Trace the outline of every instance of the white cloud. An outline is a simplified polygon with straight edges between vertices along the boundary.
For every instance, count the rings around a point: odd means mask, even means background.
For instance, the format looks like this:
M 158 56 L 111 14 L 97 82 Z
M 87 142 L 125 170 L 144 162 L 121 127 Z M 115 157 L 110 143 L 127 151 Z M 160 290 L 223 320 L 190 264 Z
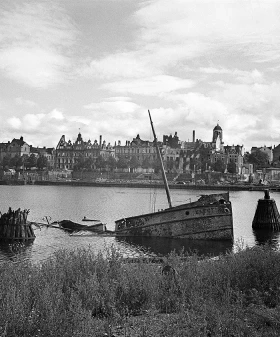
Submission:
M 119 78 L 136 78 L 145 76 L 160 72 L 156 68 L 149 65 L 145 56 L 140 53 L 126 52 L 128 53 L 121 53 L 110 55 L 98 60 L 92 60 L 88 66 L 84 66 L 80 71 L 81 74 L 90 77 L 90 76 L 99 77 L 104 79 Z
M 44 88 L 56 83 L 62 82 L 66 79 L 62 76 L 61 70 L 67 67 L 68 59 L 49 50 L 33 48 L 29 49 L 23 48 L 15 48 L 8 48 L 0 54 L 0 69 L 4 71 L 6 75 L 17 82 L 33 87 Z
M 115 13 L 116 18 L 107 16 L 106 7 L 102 7 L 105 25 L 98 25 L 91 20 L 91 13 L 84 11 L 93 7 L 74 6 L 68 2 L 24 0 L 15 2 L 13 6 L 7 3 L 0 15 L 0 75 L 30 87 L 21 92 L 23 85 L 11 85 L 10 80 L 3 79 L 2 103 L 4 114 L 8 115 L 6 125 L 9 130 L 24 132 L 35 140 L 44 144 L 56 142 L 62 133 L 73 140 L 79 129 L 85 138 L 96 139 L 101 134 L 110 141 L 128 139 L 139 133 L 144 139 L 151 137 L 146 105 L 151 108 L 158 135 L 177 132 L 181 140 L 192 138 L 192 130 L 196 130 L 197 139 L 211 140 L 213 128 L 218 120 L 225 132 L 225 140 L 228 144 L 257 142 L 258 138 L 278 140 L 279 90 L 280 23 L 279 19 L 280 1 L 265 0 L 237 1 L 227 0 L 149 0 Z M 116 41 L 112 41 L 120 24 L 132 28 Z M 59 87 L 56 91 L 50 90 L 53 84 L 61 83 L 74 78 L 72 70 L 75 69 L 75 81 Z M 97 0 L 94 7 L 97 11 L 102 0 Z M 82 33 L 76 41 L 78 29 Z M 73 8 L 81 10 L 70 13 Z M 36 88 L 48 89 L 43 91 Z
M 25 99 L 21 97 L 17 97 L 15 100 L 17 105 L 20 105 L 30 107 L 34 107 L 38 105 L 34 102 L 30 100 Z
M 219 76 L 223 78 L 223 80 L 228 77 L 230 82 L 233 82 L 231 81 L 247 84 L 256 83 L 260 83 L 264 82 L 264 74 L 258 70 L 256 69 L 255 69 L 251 71 L 246 71 L 238 69 L 231 69 L 219 67 L 220 68 L 211 67 L 207 67 L 205 68 L 201 68 L 199 69 L 201 73 L 206 73 L 209 77 L 214 75 Z
M 13 129 L 17 130 L 21 127 L 21 123 L 22 124 L 20 119 L 16 117 L 10 117 L 12 118 L 8 118 L 7 121 L 8 126 L 12 128 Z
M 45 115 L 43 114 L 25 114 L 27 115 L 23 116 L 22 121 L 23 128 L 25 128 L 32 131 L 38 129 L 39 125 L 40 126 L 42 121 L 45 117 Z
M 105 101 L 97 103 L 92 103 L 84 106 L 84 108 L 89 109 L 95 112 L 99 112 L 101 113 L 105 112 L 108 114 L 115 116 L 123 115 L 124 114 L 126 118 L 130 113 L 136 112 L 135 111 L 140 108 L 136 103 L 128 101 L 127 98 L 123 97 L 113 97 Z
M 186 79 L 182 79 L 177 77 L 165 75 L 157 76 L 131 80 L 121 81 L 104 84 L 102 87 L 105 89 L 110 90 L 116 92 L 127 94 L 128 93 L 132 94 L 153 96 L 154 95 L 160 95 L 165 93 L 179 90 L 192 87 L 195 83 L 193 81 Z
M 68 116 L 56 109 L 55 109 L 49 113 L 43 114 L 26 114 L 20 117 L 12 117 L 6 120 L 6 128 L 10 130 L 13 134 L 20 131 L 20 132 L 32 145 L 36 144 L 36 146 L 56 146 L 62 134 L 68 134 L 69 138 L 78 134 L 79 128 L 84 131 L 88 138 L 92 138 L 91 127 L 91 120 L 81 116 Z
M 80 123 L 82 125 L 89 125 L 91 122 L 92 121 L 88 118 L 80 116 L 69 116 L 69 122 L 78 123 Z
M 45 88 L 55 83 L 60 83 L 64 81 L 70 68 L 69 54 L 67 48 L 73 44 L 75 40 L 76 30 L 74 26 L 70 21 L 67 15 L 54 1 L 46 2 L 40 2 L 31 1 L 27 2 L 23 2 L 1 12 L 0 17 L 0 39 L 1 43 L 0 58 L 0 68 L 5 76 L 31 87 Z
M 52 110 L 48 115 L 48 117 L 51 119 L 55 119 L 61 121 L 63 121 L 65 118 L 62 112 L 56 109 Z
M 266 44 L 270 44 L 274 42 L 272 37 L 279 33 L 279 27 L 278 12 L 280 4 L 276 1 L 241 1 L 243 0 L 232 1 L 178 0 L 171 2 L 167 0 L 156 0 L 150 2 L 136 13 L 136 17 L 144 28 L 142 31 L 144 40 L 149 43 L 163 43 L 168 44 L 171 42 L 174 44 L 178 43 L 187 47 L 188 45 L 198 41 L 202 44 L 224 43 L 225 44 L 233 43 L 239 45 L 244 43 L 248 44 L 258 42 Z

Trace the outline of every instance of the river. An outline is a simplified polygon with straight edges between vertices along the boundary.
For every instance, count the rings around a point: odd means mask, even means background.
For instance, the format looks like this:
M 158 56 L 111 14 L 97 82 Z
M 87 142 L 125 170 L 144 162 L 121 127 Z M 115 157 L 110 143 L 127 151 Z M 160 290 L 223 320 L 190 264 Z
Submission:
M 268 242 L 278 249 L 279 239 L 278 233 L 274 233 L 272 237 L 256 236 L 252 229 L 252 222 L 255 212 L 258 199 L 263 198 L 264 193 L 257 191 L 233 191 L 229 193 L 233 208 L 234 244 L 227 242 L 195 241 L 153 238 L 123 240 L 113 237 L 107 237 L 97 236 L 90 233 L 83 233 L 79 235 L 70 235 L 62 230 L 43 227 L 35 229 L 36 238 L 33 243 L 26 245 L 17 244 L 13 245 L 0 244 L 0 262 L 10 260 L 15 261 L 28 260 L 32 262 L 39 262 L 45 260 L 60 248 L 71 249 L 81 247 L 103 252 L 108 248 L 115 246 L 123 256 L 129 257 L 148 256 L 163 256 L 174 250 L 179 251 L 183 248 L 187 251 L 195 251 L 199 254 L 207 254 L 218 255 L 227 251 L 236 249 L 236 245 L 241 246 L 251 246 Z M 39 222 L 44 222 L 43 217 L 48 216 L 53 221 L 67 219 L 80 223 L 84 216 L 94 219 L 98 219 L 107 224 L 107 229 L 114 230 L 114 221 L 123 217 L 141 214 L 168 207 L 164 189 L 109 187 L 48 186 L 27 185 L 23 186 L 2 186 L 0 188 L 1 205 L 0 210 L 3 214 L 10 207 L 14 209 L 31 209 L 27 220 Z M 174 206 L 183 203 L 196 200 L 198 195 L 210 193 L 212 191 L 195 190 L 171 190 L 171 195 Z M 271 193 L 271 197 L 280 205 L 280 193 Z

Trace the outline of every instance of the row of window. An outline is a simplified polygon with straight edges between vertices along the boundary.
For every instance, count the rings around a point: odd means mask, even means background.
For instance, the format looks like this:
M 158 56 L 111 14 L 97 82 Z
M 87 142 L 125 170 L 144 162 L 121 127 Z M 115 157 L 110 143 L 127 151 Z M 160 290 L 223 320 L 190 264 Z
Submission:
M 141 149 L 137 148 L 138 149 L 134 148 L 116 148 L 115 151 L 117 153 L 154 153 L 155 151 L 155 149 L 153 148 L 147 148 L 149 149 L 145 148 Z
M 91 157 L 92 155 L 96 155 L 96 153 L 88 152 L 84 153 L 78 152 L 79 153 L 73 152 L 75 153 L 71 152 L 57 152 L 57 157 L 80 157 L 81 155 L 87 157 Z

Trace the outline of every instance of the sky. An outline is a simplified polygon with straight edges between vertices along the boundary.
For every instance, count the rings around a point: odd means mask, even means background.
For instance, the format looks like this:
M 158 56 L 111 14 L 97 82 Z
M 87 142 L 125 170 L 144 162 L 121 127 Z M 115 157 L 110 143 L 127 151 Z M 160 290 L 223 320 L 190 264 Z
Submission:
M 80 131 L 84 140 L 99 141 L 99 137 L 112 145 L 120 140 L 123 145 L 138 134 L 144 141 L 153 139 L 147 110 L 150 110 L 158 139 L 162 141 L 162 136 L 177 133 L 181 141 L 191 141 L 194 129 L 196 138 L 211 142 L 214 127 L 219 123 L 223 130 L 224 145 L 243 145 L 247 152 L 254 146 L 277 146 L 280 142 L 280 0 L 72 0 L 14 0 L 0 2 L 0 142 L 6 142 L 22 136 L 27 143 L 34 146 L 56 147 L 62 135 L 68 140 L 75 141 Z

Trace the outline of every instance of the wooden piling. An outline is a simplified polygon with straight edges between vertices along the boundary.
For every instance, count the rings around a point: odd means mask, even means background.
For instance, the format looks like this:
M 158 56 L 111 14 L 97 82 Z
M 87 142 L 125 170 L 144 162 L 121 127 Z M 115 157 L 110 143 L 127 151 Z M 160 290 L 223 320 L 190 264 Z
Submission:
M 265 194 L 264 199 L 259 199 L 254 217 L 252 224 L 253 229 L 265 229 L 269 230 L 278 231 L 280 230 L 280 216 L 274 199 L 270 199 L 269 190 L 264 190 Z
M 17 240 L 22 241 L 26 241 L 35 240 L 35 235 L 31 223 L 27 221 L 27 217 L 30 210 L 25 210 L 21 211 L 21 209 L 14 211 L 10 208 L 7 213 L 1 214 L 0 221 L 0 241 L 8 241 L 8 242 Z

